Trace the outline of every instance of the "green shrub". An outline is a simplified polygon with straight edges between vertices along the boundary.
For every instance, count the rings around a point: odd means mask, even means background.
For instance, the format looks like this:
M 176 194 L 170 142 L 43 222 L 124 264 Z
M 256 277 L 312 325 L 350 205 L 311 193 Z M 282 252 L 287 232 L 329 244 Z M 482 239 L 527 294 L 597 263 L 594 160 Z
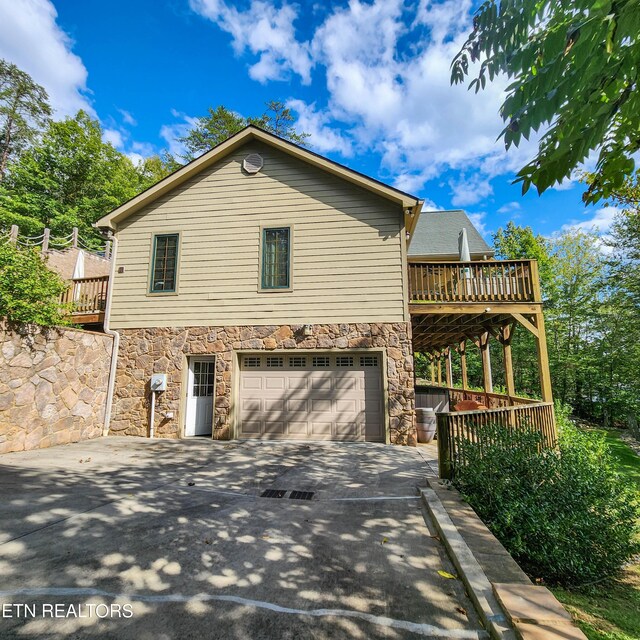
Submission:
M 47 327 L 55 325 L 68 324 L 64 317 L 65 310 L 59 305 L 59 296 L 63 293 L 67 286 L 57 274 L 47 268 L 37 249 L 21 249 L 8 242 L 0 242 L 0 318 L 7 318 L 9 322 L 19 324 L 36 324 Z
M 603 438 L 595 434 L 580 431 L 568 420 L 564 411 L 560 408 L 558 418 L 560 428 L 558 450 L 545 450 L 540 447 L 541 437 L 535 432 L 510 433 L 502 427 L 488 426 L 484 435 L 504 444 L 484 446 L 481 454 L 476 445 L 468 442 L 462 446 L 469 465 L 458 469 L 454 483 L 485 523 L 531 577 L 540 578 L 551 584 L 578 585 L 595 581 L 614 574 L 626 560 L 638 551 L 637 535 L 640 512 L 637 495 L 615 471 L 610 452 Z

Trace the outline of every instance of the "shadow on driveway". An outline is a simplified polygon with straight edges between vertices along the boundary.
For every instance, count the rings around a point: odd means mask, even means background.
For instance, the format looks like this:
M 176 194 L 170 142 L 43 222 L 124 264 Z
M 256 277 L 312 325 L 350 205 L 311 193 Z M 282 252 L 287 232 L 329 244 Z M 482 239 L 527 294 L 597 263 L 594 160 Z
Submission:
M 50 449 L 4 455 L 0 460 L 0 601 L 6 605 L 0 623 L 1 638 L 222 638 L 234 640 L 314 638 L 486 638 L 459 581 L 443 577 L 437 571 L 454 572 L 444 550 L 425 523 L 416 489 L 431 472 L 424 449 L 355 443 L 215 442 L 199 439 L 174 441 L 111 437 Z M 64 615 L 74 606 L 73 615 L 59 618 L 42 617 L 42 605 L 57 605 Z M 289 499 L 291 490 L 314 492 L 310 502 Z M 282 499 L 259 497 L 266 488 L 288 491 Z

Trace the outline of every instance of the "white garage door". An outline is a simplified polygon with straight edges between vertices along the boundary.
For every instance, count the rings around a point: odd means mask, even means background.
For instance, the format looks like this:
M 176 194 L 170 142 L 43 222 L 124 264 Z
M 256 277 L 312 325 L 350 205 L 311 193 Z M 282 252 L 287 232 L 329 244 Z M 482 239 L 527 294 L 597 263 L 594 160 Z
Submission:
M 343 353 L 298 354 L 242 355 L 240 359 L 239 438 L 384 441 L 384 425 L 382 401 L 381 354 Z

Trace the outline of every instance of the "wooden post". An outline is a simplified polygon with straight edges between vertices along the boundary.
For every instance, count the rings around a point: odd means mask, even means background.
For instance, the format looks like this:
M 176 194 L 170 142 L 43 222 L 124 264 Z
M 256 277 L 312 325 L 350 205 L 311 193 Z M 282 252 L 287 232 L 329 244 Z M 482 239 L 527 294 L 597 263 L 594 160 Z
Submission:
M 511 342 L 514 330 L 515 330 L 515 325 L 507 325 L 500 328 L 500 337 L 499 339 L 503 346 L 505 381 L 507 393 L 508 396 L 515 396 L 515 387 L 513 369 L 513 365 L 511 349 Z
M 437 382 L 439 386 L 442 386 L 442 354 L 438 353 L 437 372 Z
M 480 335 L 479 344 L 482 359 L 483 377 L 483 386 L 485 393 L 492 393 L 493 391 L 491 366 L 489 348 L 489 339 L 490 333 L 487 331 Z
M 536 340 L 538 363 L 542 400 L 545 402 L 553 402 L 553 398 L 547 346 L 543 312 L 541 311 L 535 315 L 534 320 L 537 330 Z
M 10 231 L 10 241 L 11 243 L 16 244 L 18 236 L 19 230 L 19 229 L 17 225 L 12 225 Z
M 452 479 L 452 464 L 450 448 L 450 441 L 451 435 L 448 428 L 448 423 L 445 415 L 441 414 L 437 416 L 437 436 L 438 456 L 439 476 L 443 479 Z
M 72 246 L 73 248 L 77 248 L 78 244 L 78 229 L 77 227 L 73 227 L 72 232 Z
M 462 340 L 460 343 L 459 349 L 461 365 L 462 383 L 462 387 L 465 391 L 468 387 L 467 364 L 466 361 L 466 340 Z
M 447 387 L 451 388 L 453 385 L 452 359 L 451 350 L 450 348 L 446 350 L 445 374 Z
M 531 327 L 527 327 L 533 334 L 536 340 L 539 373 L 542 398 L 544 402 L 553 402 L 552 389 L 548 358 L 548 354 L 546 338 L 544 318 L 541 304 L 539 310 L 533 318 L 535 332 Z M 538 266 L 537 261 L 532 260 L 530 264 L 532 282 L 535 301 L 542 303 L 542 296 Z M 526 323 L 516 315 L 513 317 L 526 327 Z
M 49 243 L 50 237 L 50 230 L 49 228 L 45 228 L 44 233 L 42 247 L 42 252 L 43 254 L 48 252 Z
M 430 354 L 430 366 L 431 380 L 432 384 L 435 384 L 435 369 L 434 358 L 432 354 Z

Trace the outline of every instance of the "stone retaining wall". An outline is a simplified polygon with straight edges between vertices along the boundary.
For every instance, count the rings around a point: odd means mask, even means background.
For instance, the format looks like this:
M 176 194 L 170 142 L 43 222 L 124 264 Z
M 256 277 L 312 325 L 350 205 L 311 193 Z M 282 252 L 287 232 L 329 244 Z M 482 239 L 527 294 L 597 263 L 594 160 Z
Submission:
M 0 325 L 0 453 L 41 448 L 97 437 L 102 434 L 112 349 L 112 338 L 107 335 L 66 328 L 45 330 L 31 327 L 18 331 L 11 330 L 5 325 Z
M 152 373 L 167 373 L 167 391 L 158 394 L 156 409 L 155 433 L 157 437 L 181 437 L 182 419 L 180 415 L 183 374 L 187 355 L 217 355 L 215 400 L 214 439 L 230 438 L 230 414 L 234 351 L 239 350 L 267 351 L 277 349 L 306 350 L 385 348 L 387 358 L 388 409 L 391 441 L 398 444 L 415 444 L 413 362 L 409 323 L 360 323 L 313 325 L 313 336 L 304 336 L 304 325 L 124 329 L 119 331 L 121 336 L 110 434 L 148 436 L 149 410 L 149 379 Z M 165 412 L 173 412 L 174 418 L 164 418 Z

